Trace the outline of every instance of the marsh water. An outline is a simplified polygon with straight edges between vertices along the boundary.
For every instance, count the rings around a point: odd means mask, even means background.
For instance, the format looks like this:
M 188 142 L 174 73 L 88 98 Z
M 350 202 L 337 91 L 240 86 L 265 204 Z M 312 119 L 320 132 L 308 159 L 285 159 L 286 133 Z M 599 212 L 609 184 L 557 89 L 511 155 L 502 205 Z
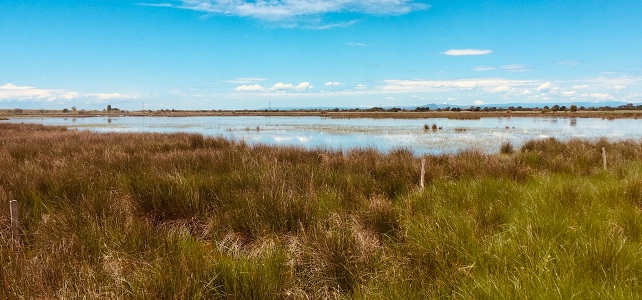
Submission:
M 231 117 L 109 117 L 12 119 L 7 122 L 23 122 L 66 126 L 73 129 L 88 130 L 99 132 L 182 132 L 199 133 L 210 136 L 219 136 L 238 141 L 242 140 L 249 144 L 281 145 L 344 150 L 355 148 L 374 148 L 384 152 L 400 148 L 408 149 L 417 154 L 453 153 L 465 149 L 477 149 L 488 153 L 497 152 L 503 143 L 509 142 L 518 147 L 528 140 L 553 137 L 562 140 L 575 138 L 590 139 L 598 139 L 604 137 L 612 141 L 623 140 L 642 140 L 642 120 L 626 119 L 609 120 L 594 118 L 565 118 L 519 117 L 482 118 L 477 120 L 435 119 L 379 119 L 357 118 L 346 119 L 315 117 L 280 117 L 235 116 Z M 431 130 L 433 124 L 442 129 Z

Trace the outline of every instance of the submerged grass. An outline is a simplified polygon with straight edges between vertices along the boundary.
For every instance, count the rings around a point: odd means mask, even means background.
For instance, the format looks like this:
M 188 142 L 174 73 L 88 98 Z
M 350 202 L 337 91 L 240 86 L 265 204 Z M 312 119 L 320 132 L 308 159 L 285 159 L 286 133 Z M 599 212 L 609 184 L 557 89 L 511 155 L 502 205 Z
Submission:
M 255 299 L 316 299 L 339 298 L 371 299 L 480 298 L 640 298 L 642 286 L 642 143 L 632 142 L 538 140 L 494 155 L 471 151 L 426 157 L 426 187 L 419 192 L 420 159 L 404 149 L 385 154 L 369 149 L 340 152 L 259 146 L 190 134 L 99 134 L 46 126 L 0 123 L 0 204 L 0 294 L 0 298 Z M 16 242 L 11 240 L 8 200 L 17 199 L 20 209 L 20 236 Z M 603 170 L 601 148 L 607 148 L 609 170 Z

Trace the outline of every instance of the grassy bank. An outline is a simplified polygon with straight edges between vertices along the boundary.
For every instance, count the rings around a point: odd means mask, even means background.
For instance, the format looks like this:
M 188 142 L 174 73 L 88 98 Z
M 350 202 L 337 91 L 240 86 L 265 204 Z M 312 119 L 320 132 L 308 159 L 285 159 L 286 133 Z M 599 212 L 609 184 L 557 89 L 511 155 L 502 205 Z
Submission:
M 420 159 L 402 149 L 385 155 L 369 149 L 339 152 L 258 146 L 188 134 L 98 134 L 42 125 L 0 124 L 0 298 L 10 298 L 257 299 L 292 298 L 420 299 L 431 298 L 639 298 L 642 290 L 642 143 L 545 140 L 528 142 L 520 150 L 503 147 L 505 154 L 488 155 L 472 151 L 427 157 L 426 188 L 419 192 Z M 11 240 L 8 200 L 17 199 L 20 210 L 20 235 L 17 243 Z M 608 170 L 603 170 L 601 148 L 608 149 Z

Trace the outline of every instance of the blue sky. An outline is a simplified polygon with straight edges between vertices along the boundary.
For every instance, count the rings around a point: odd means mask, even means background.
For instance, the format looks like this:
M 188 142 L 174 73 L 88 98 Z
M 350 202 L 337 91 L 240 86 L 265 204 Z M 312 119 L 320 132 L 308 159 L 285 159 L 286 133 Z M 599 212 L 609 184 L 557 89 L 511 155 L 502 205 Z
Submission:
M 102 109 L 108 104 L 125 109 L 166 109 L 253 109 L 269 107 L 344 107 L 413 106 L 434 103 L 463 105 L 513 103 L 553 103 L 615 101 L 642 102 L 642 0 L 597 1 L 557 1 L 371 0 L 278 0 L 256 1 L 230 0 L 116 0 L 110 1 L 2 0 L 0 4 L 0 108 L 55 108 Z

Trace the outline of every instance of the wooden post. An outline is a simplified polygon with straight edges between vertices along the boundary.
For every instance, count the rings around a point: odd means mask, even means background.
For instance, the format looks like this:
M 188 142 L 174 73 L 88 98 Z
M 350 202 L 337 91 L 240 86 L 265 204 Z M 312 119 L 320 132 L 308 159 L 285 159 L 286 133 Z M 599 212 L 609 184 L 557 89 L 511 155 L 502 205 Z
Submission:
M 607 170 L 607 158 L 606 151 L 605 147 L 602 147 L 602 152 L 603 164 L 604 170 Z
M 19 224 L 18 215 L 18 208 L 17 201 L 15 200 L 11 200 L 10 203 L 11 226 L 12 233 L 12 237 L 14 240 L 18 239 L 18 222 Z
M 421 168 L 420 185 L 420 190 L 423 190 L 424 188 L 425 169 L 426 158 L 422 158 L 421 163 Z

